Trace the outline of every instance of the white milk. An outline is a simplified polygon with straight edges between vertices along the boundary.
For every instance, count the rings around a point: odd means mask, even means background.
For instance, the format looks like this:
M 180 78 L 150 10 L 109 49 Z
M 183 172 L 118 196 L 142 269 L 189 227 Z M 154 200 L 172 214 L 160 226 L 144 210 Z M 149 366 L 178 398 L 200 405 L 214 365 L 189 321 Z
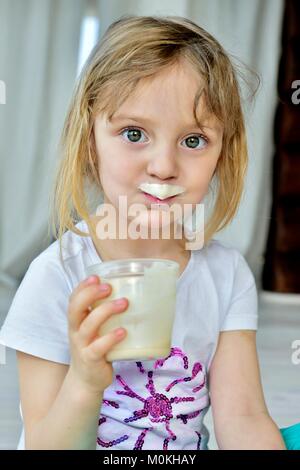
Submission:
M 135 272 L 125 273 L 124 264 L 125 260 L 120 260 L 123 266 L 118 275 L 116 271 L 103 275 L 103 268 L 111 262 L 105 262 L 88 268 L 88 274 L 99 274 L 102 283 L 108 282 L 112 287 L 112 294 L 104 299 L 96 302 L 93 307 L 116 298 L 125 297 L 129 299 L 129 307 L 123 312 L 114 314 L 101 326 L 99 334 L 103 335 L 118 327 L 124 327 L 127 332 L 127 336 L 110 350 L 106 357 L 108 361 L 123 360 L 149 360 L 164 357 L 170 354 L 172 330 L 176 307 L 176 283 L 179 273 L 179 264 L 170 260 L 152 260 L 147 258 L 138 266 L 140 260 L 126 260 L 129 262 L 134 261 Z

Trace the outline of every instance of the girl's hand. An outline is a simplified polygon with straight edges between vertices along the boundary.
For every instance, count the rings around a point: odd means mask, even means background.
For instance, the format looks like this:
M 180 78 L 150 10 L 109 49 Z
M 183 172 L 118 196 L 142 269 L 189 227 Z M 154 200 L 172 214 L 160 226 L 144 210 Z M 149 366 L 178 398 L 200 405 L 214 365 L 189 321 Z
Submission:
M 126 335 L 126 330 L 122 329 L 118 329 L 106 335 L 99 337 L 99 328 L 112 314 L 119 314 L 127 309 L 128 305 L 128 301 L 125 297 L 122 305 L 117 305 L 116 300 L 112 301 L 108 301 L 90 311 L 89 308 L 96 300 L 103 299 L 111 294 L 111 286 L 108 284 L 102 284 L 97 276 L 91 276 L 83 281 L 75 288 L 70 297 L 69 302 L 68 315 L 69 335 L 71 359 L 70 369 L 73 374 L 79 381 L 85 387 L 94 392 L 101 393 L 112 383 L 113 377 L 113 369 L 111 363 L 106 360 L 105 354 L 111 350 L 113 346 L 124 339 Z M 109 286 L 108 290 L 102 290 L 105 285 Z

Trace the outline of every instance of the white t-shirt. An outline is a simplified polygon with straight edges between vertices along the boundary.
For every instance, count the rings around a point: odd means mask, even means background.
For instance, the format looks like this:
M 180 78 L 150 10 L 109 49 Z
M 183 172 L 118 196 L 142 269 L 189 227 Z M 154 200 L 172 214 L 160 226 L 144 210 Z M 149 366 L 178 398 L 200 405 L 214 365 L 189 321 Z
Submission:
M 191 252 L 189 263 L 177 281 L 176 311 L 172 337 L 172 349 L 169 357 L 156 361 L 113 361 L 114 381 L 105 391 L 104 398 L 99 414 L 99 425 L 96 446 L 97 450 L 107 449 L 130 450 L 135 448 L 150 449 L 207 449 L 209 433 L 202 421 L 210 405 L 207 376 L 216 348 L 220 331 L 246 329 L 257 330 L 257 292 L 254 278 L 243 256 L 234 248 L 225 245 L 213 239 L 208 246 Z M 65 364 L 70 364 L 67 315 L 69 296 L 78 283 L 87 277 L 85 268 L 101 261 L 90 236 L 82 237 L 68 230 L 63 236 L 63 250 L 66 272 L 62 267 L 59 257 L 59 245 L 57 240 L 32 261 L 16 293 L 0 333 L 0 341 L 7 346 L 47 360 Z M 24 428 L 17 448 L 24 449 Z M 88 232 L 86 223 L 82 221 L 76 225 L 83 231 Z

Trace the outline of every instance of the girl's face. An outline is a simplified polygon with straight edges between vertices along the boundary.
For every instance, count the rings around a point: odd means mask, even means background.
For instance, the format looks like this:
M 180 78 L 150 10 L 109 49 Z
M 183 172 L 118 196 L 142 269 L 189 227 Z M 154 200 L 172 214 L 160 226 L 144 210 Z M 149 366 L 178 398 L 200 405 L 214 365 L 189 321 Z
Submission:
M 203 122 L 202 130 L 198 128 L 193 118 L 193 100 L 199 85 L 199 76 L 187 62 L 183 67 L 178 64 L 163 71 L 151 78 L 147 78 L 140 82 L 133 95 L 129 97 L 115 113 L 110 122 L 102 114 L 96 117 L 94 127 L 96 148 L 99 161 L 99 175 L 104 193 L 104 202 L 110 203 L 118 209 L 119 195 L 127 196 L 127 207 L 134 203 L 144 204 L 148 215 L 151 203 L 147 197 L 137 188 L 144 182 L 181 186 L 186 191 L 172 199 L 181 205 L 188 204 L 197 204 L 202 201 L 207 191 L 221 152 L 222 145 L 223 129 L 215 117 L 208 118 Z M 202 97 L 198 109 L 205 111 Z

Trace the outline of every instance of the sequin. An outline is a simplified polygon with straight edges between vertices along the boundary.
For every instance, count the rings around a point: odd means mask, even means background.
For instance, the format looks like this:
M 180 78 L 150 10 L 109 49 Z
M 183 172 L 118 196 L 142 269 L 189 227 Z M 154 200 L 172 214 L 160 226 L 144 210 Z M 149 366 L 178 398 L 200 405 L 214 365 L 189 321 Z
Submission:
M 148 392 L 148 396 L 144 397 L 134 391 L 120 374 L 116 374 L 116 382 L 118 382 L 122 389 L 114 391 L 119 397 L 123 395 L 135 400 L 139 400 L 144 407 L 134 410 L 132 414 L 123 419 L 124 424 L 128 424 L 136 422 L 143 418 L 147 417 L 153 426 L 146 427 L 141 431 L 136 440 L 133 449 L 136 450 L 142 450 L 147 434 L 155 431 L 155 425 L 159 423 L 163 423 L 166 431 L 166 436 L 163 440 L 162 445 L 163 450 L 168 450 L 169 442 L 177 439 L 176 435 L 172 430 L 172 420 L 179 420 L 184 424 L 198 416 L 203 409 L 196 410 L 190 413 L 176 413 L 176 405 L 185 402 L 194 402 L 195 396 L 169 396 L 169 391 L 181 383 L 186 383 L 196 379 L 198 375 L 203 369 L 200 362 L 195 362 L 190 375 L 178 377 L 170 383 L 162 390 L 157 390 L 155 384 L 156 371 L 163 368 L 166 363 L 170 358 L 175 356 L 182 360 L 184 370 L 189 369 L 189 363 L 187 355 L 178 347 L 172 347 L 169 355 L 165 358 L 159 359 L 154 363 L 153 370 L 146 371 L 141 361 L 136 362 L 137 372 L 148 378 L 144 388 Z M 103 447 L 110 447 L 129 438 L 128 434 L 124 434 L 117 439 L 107 442 L 102 439 L 98 438 L 97 443 Z M 206 381 L 205 374 L 201 374 L 201 382 L 191 389 L 193 394 L 204 388 Z M 104 405 L 111 406 L 115 408 L 119 407 L 118 403 L 111 400 L 103 400 Z M 201 439 L 201 434 L 195 430 L 197 437 L 197 449 L 200 449 Z M 105 422 L 102 417 L 99 421 L 99 426 Z

